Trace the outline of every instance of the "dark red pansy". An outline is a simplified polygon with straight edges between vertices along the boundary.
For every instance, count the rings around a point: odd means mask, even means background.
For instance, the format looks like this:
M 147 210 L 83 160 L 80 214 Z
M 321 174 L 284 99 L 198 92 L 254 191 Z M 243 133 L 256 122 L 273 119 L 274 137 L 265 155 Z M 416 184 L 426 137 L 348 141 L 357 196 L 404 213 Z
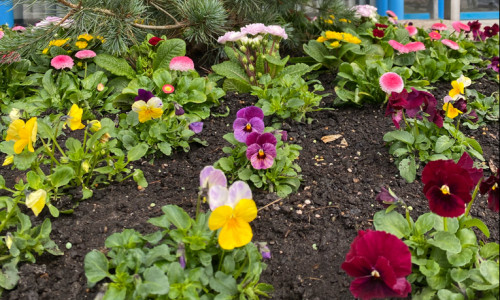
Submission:
M 497 169 L 496 175 L 492 175 L 487 179 L 480 184 L 480 193 L 484 195 L 484 194 L 488 193 L 488 207 L 492 210 L 496 212 L 499 212 L 500 191 L 499 187 L 500 183 L 500 175 L 498 170 Z
M 385 34 L 384 31 L 376 28 L 377 29 L 373 29 L 373 35 L 374 37 L 383 38 Z
M 406 278 L 412 271 L 411 254 L 407 245 L 395 236 L 386 232 L 369 230 L 365 231 L 359 231 L 357 236 L 352 243 L 349 251 L 344 262 L 340 267 L 349 275 L 356 278 L 352 282 L 350 288 L 351 293 L 357 298 L 366 299 L 398 297 L 407 297 L 411 290 L 411 285 Z
M 434 213 L 443 217 L 458 217 L 464 213 L 466 204 L 471 201 L 471 197 L 470 193 L 475 185 L 473 180 L 469 172 L 473 172 L 472 168 L 468 169 L 456 163 L 452 160 L 436 160 L 428 163 L 424 168 L 422 174 L 422 181 L 424 184 L 423 192 L 428 200 L 430 209 Z M 464 165 L 468 166 L 468 162 L 463 162 Z
M 162 39 L 158 37 L 154 36 L 155 37 L 150 38 L 148 41 L 149 44 L 153 46 L 156 46 L 159 42 L 163 40 L 164 39 Z

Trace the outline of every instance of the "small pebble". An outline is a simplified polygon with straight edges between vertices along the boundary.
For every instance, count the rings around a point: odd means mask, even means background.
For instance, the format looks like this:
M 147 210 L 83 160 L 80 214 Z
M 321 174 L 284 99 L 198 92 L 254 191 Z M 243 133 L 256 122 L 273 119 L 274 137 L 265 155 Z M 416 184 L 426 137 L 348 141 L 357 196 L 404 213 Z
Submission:
M 315 214 L 316 219 L 317 218 L 318 218 L 322 217 L 318 214 Z
M 311 204 L 311 202 L 308 198 L 307 200 L 306 198 L 305 203 L 307 205 Z
M 300 215 L 302 215 L 303 211 L 302 213 L 302 210 L 296 210 L 296 213 Z

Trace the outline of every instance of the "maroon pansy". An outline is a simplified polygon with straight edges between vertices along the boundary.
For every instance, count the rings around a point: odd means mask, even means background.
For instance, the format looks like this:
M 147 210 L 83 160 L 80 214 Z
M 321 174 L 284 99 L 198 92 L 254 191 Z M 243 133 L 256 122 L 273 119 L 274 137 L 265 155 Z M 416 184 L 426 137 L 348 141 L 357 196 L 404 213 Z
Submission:
M 483 170 L 479 168 L 474 168 L 474 162 L 473 160 L 467 152 L 464 152 L 461 157 L 457 163 L 457 165 L 468 172 L 473 184 L 473 186 L 476 186 L 479 181 L 483 176 Z
M 388 28 L 388 25 L 377 23 L 375 24 L 376 28 Z
M 164 39 L 162 39 L 158 37 L 154 36 L 155 37 L 150 38 L 148 41 L 149 44 L 153 46 L 156 46 L 159 42 L 163 40 Z
M 365 231 L 359 231 L 351 246 L 344 263 L 340 266 L 350 276 L 355 277 L 350 286 L 350 290 L 354 297 L 364 299 L 384 298 L 399 297 L 407 297 L 411 290 L 411 285 L 406 278 L 412 271 L 411 254 L 407 245 L 395 236 L 386 232 L 369 230 Z
M 402 113 L 402 109 L 404 109 L 408 103 L 407 102 L 408 93 L 404 88 L 403 91 L 399 93 L 393 91 L 388 99 L 388 103 L 386 109 L 385 116 L 391 115 L 393 123 L 397 129 L 400 129 L 400 123 L 403 118 Z
M 264 114 L 262 110 L 258 107 L 250 106 L 245 108 L 241 109 L 237 112 L 237 119 L 233 123 L 233 127 L 235 139 L 240 142 L 245 143 L 248 135 L 254 132 L 261 133 L 263 132 L 265 127 L 263 122 Z
M 489 38 L 495 36 L 499 33 L 499 25 L 497 24 L 492 25 L 494 26 L 485 26 L 484 29 L 484 35 Z
M 484 194 L 488 193 L 488 207 L 492 210 L 496 212 L 499 212 L 499 207 L 500 191 L 499 187 L 500 183 L 500 174 L 498 170 L 497 169 L 496 175 L 492 175 L 487 179 L 480 184 L 480 190 L 479 188 L 480 193 L 484 195 Z
M 373 30 L 373 35 L 374 37 L 383 38 L 385 34 L 384 31 L 376 28 L 374 29 Z
M 500 64 L 499 57 L 497 56 L 491 58 L 491 63 L 486 67 L 498 72 L 500 71 Z
M 138 96 L 137 96 L 133 99 L 136 101 L 144 100 L 142 101 L 146 102 L 150 99 L 154 97 L 155 97 L 153 93 L 149 91 L 142 89 L 138 89 Z
M 406 114 L 411 118 L 415 118 L 422 119 L 422 115 L 418 114 L 422 110 L 426 115 L 428 120 L 436 124 L 440 129 L 443 125 L 443 117 L 441 112 L 436 108 L 437 104 L 437 101 L 433 95 L 429 92 L 416 90 L 415 88 L 411 88 L 412 90 L 408 95 L 406 109 Z
M 471 201 L 470 191 L 475 187 L 474 181 L 470 176 L 476 171 L 469 164 L 468 160 L 464 159 L 460 165 L 451 160 L 438 160 L 429 162 L 424 168 L 422 174 L 422 181 L 424 184 L 423 192 L 428 200 L 431 211 L 443 217 L 458 217 L 464 213 L 466 204 Z
M 273 134 L 267 133 L 262 134 L 254 132 L 247 136 L 246 141 L 247 146 L 246 155 L 255 169 L 267 169 L 273 166 L 274 160 L 276 156 L 276 147 L 277 141 Z

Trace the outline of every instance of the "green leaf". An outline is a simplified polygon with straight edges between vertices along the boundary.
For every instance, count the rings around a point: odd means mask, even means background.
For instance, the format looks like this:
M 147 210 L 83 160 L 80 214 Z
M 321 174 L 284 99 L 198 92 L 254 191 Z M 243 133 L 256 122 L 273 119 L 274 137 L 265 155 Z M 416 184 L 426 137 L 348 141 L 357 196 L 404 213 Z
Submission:
M 441 153 L 445 151 L 451 147 L 456 142 L 447 136 L 440 136 L 437 140 L 435 146 L 435 152 L 437 153 Z
M 438 291 L 437 294 L 439 300 L 464 300 L 464 296 L 462 294 L 458 293 L 454 293 L 449 290 L 445 289 L 442 289 Z
M 415 141 L 414 136 L 408 132 L 406 131 L 402 131 L 398 130 L 396 131 L 392 131 L 385 134 L 383 138 L 384 141 L 389 142 L 396 140 L 401 141 L 409 145 L 413 145 Z
M 469 277 L 469 271 L 465 269 L 457 268 L 453 268 L 450 273 L 451 278 L 455 281 L 460 283 L 461 282 L 465 280 Z
M 490 232 L 485 223 L 480 220 L 476 218 L 475 218 L 468 220 L 463 223 L 463 226 L 467 228 L 476 227 L 488 238 L 490 237 Z
M 186 43 L 182 40 L 177 38 L 167 39 L 169 40 L 162 41 L 158 47 L 156 56 L 153 61 L 153 69 L 156 70 L 162 68 L 168 68 L 170 62 L 173 57 L 180 56 L 184 56 L 186 53 Z
M 14 156 L 14 164 L 18 170 L 25 170 L 31 167 L 32 163 L 36 160 L 37 154 L 34 152 L 24 151 L 19 154 Z
M 422 235 L 426 233 L 431 230 L 434 226 L 436 217 L 438 217 L 435 214 L 431 213 L 425 213 L 419 217 L 415 223 L 415 229 L 417 230 L 418 234 Z
M 145 188 L 148 186 L 148 183 L 144 176 L 143 171 L 139 169 L 136 169 L 133 174 L 133 179 L 137 184 L 139 186 Z
M 168 205 L 161 208 L 167 218 L 168 221 L 177 227 L 177 228 L 186 230 L 190 228 L 191 226 L 191 219 L 187 213 L 181 208 L 177 206 L 173 205 Z
M 138 160 L 144 156 L 147 152 L 149 148 L 149 147 L 146 143 L 142 143 L 133 147 L 128 151 L 127 156 L 128 161 L 134 161 Z
M 5 184 L 5 178 L 4 180 L 3 176 L 0 175 L 0 189 L 4 189 L 6 187 Z
M 112 283 L 108 285 L 108 288 L 102 300 L 122 300 L 126 299 L 126 291 L 127 291 L 126 287 L 122 286 L 118 286 L 117 284 L 113 283 Z
M 234 167 L 234 163 L 232 157 L 223 157 L 218 160 L 216 164 L 224 171 L 228 172 L 232 170 Z
M 496 257 L 499 256 L 500 248 L 498 243 L 492 242 L 490 243 L 488 243 L 481 247 L 480 251 L 479 252 L 482 258 L 483 257 L 485 259 L 491 259 Z
M 440 270 L 440 266 L 439 265 L 436 261 L 432 260 L 427 260 L 426 264 L 424 265 L 420 265 L 419 268 L 420 272 L 427 277 L 431 277 L 436 275 L 438 274 Z
M 233 80 L 239 84 L 239 92 L 250 92 L 251 89 L 250 80 L 248 76 L 239 64 L 237 64 L 231 61 L 226 61 L 220 64 L 214 65 L 213 64 L 212 68 L 217 74 L 221 75 Z
M 411 183 L 415 180 L 416 174 L 416 165 L 415 161 L 413 157 L 409 158 L 402 159 L 398 166 L 399 171 L 400 169 L 400 174 L 407 182 Z
M 163 295 L 167 294 L 170 288 L 168 278 L 161 269 L 155 266 L 152 266 L 144 271 L 143 275 L 144 277 L 144 281 L 136 287 L 136 291 L 138 295 L 142 296 L 143 299 L 146 299 L 148 295 Z
M 74 177 L 75 176 L 75 172 L 71 167 L 67 166 L 60 166 L 62 165 L 58 166 L 54 169 L 54 173 L 50 176 L 50 180 L 53 186 L 55 187 L 59 187 L 67 185 Z
M 17 284 L 20 278 L 18 274 L 17 263 L 17 259 L 15 259 L 7 263 L 2 265 L 2 267 L 0 271 L 0 287 L 9 290 L 13 289 Z
M 238 176 L 241 180 L 245 181 L 249 180 L 251 175 L 253 174 L 252 170 L 251 170 L 247 168 L 243 169 L 240 169 L 238 172 Z
M 120 76 L 125 76 L 130 79 L 133 79 L 136 75 L 136 73 L 124 58 L 118 58 L 108 54 L 103 53 L 98 55 L 94 58 L 94 62 L 100 67 L 110 72 L 115 75 Z
M 231 275 L 228 275 L 220 271 L 219 271 L 214 275 L 216 276 L 211 278 L 209 284 L 212 289 L 221 294 L 228 295 L 235 295 L 238 293 L 238 289 L 236 281 Z
M 84 262 L 84 266 L 85 274 L 87 278 L 89 287 L 93 287 L 96 283 L 108 276 L 109 263 L 105 255 L 97 250 L 93 250 L 85 256 Z
M 303 44 L 303 49 L 305 53 L 313 58 L 317 61 L 321 63 L 323 63 L 326 61 L 325 56 L 327 56 L 329 53 L 328 49 L 325 47 L 323 43 L 318 42 L 315 40 L 310 40 L 307 44 Z
M 439 231 L 434 235 L 433 239 L 428 239 L 428 243 L 437 247 L 443 250 L 453 254 L 460 253 L 462 248 L 461 245 L 460 240 L 453 233 L 445 231 Z
M 487 281 L 493 285 L 494 285 L 498 286 L 499 282 L 499 264 L 500 263 L 488 260 L 482 262 L 479 269 L 481 274 Z
M 312 69 L 311 67 L 307 65 L 302 63 L 297 63 L 299 64 L 291 65 L 286 67 L 281 71 L 280 76 L 285 75 L 298 76 L 302 76 L 311 71 Z
M 57 88 L 55 84 L 54 83 L 52 76 L 52 69 L 49 69 L 44 75 L 42 81 L 42 85 L 43 87 L 51 97 L 57 95 Z
M 384 211 L 379 211 L 374 215 L 374 219 L 373 223 L 376 230 L 383 231 L 393 234 L 400 239 L 410 234 L 410 229 L 407 220 L 400 214 L 395 211 L 392 211 L 388 213 Z
M 453 254 L 449 252 L 447 252 L 447 258 L 450 264 L 455 267 L 459 267 L 464 266 L 469 263 L 472 259 L 474 254 L 472 250 L 469 248 L 462 248 L 462 251 L 459 253 Z

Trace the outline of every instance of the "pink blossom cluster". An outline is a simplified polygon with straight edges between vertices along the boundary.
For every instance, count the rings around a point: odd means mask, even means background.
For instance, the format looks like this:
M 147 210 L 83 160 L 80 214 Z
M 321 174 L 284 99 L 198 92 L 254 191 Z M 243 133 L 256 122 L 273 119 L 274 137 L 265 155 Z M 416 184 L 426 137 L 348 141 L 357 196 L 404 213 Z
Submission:
M 373 6 L 369 5 L 357 5 L 352 8 L 354 11 L 355 9 L 355 16 L 359 18 L 360 17 L 364 17 L 372 19 L 375 19 L 377 15 L 377 8 Z
M 285 39 L 289 38 L 285 30 L 285 29 L 280 26 L 276 25 L 271 25 L 267 26 L 261 23 L 255 23 L 253 24 L 249 24 L 241 28 L 241 30 L 237 32 L 233 31 L 226 32 L 224 35 L 218 38 L 218 43 L 224 44 L 227 42 L 235 42 L 249 35 L 255 36 L 261 34 L 268 34 Z

